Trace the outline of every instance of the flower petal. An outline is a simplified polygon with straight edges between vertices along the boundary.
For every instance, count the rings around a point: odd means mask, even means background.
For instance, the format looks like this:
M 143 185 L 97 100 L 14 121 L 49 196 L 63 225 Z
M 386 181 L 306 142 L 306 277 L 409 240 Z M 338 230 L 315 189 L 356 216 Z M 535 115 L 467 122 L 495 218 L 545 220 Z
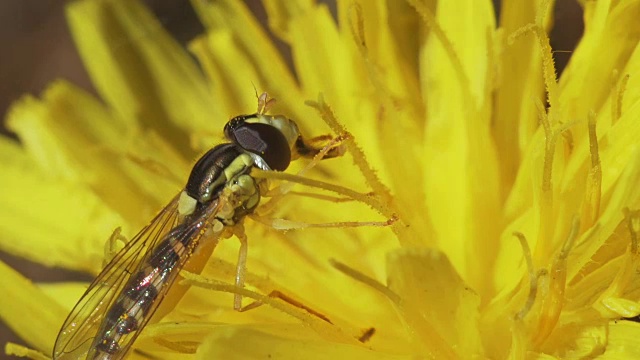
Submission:
M 544 102 L 542 68 L 540 62 L 540 50 L 534 35 L 518 37 L 513 44 L 506 44 L 504 48 L 496 49 L 499 72 L 497 76 L 495 108 L 492 118 L 495 123 L 493 127 L 493 135 L 496 140 L 496 145 L 499 151 L 502 184 L 506 189 L 513 184 L 521 158 L 538 126 L 539 122 L 535 105 L 537 101 Z M 522 27 L 535 22 L 537 13 L 540 9 L 539 2 L 533 1 L 503 1 L 501 7 L 500 26 L 502 30 L 502 43 L 509 36 Z
M 602 106 L 609 97 L 613 75 L 611 70 L 620 70 L 624 69 L 632 52 L 640 40 L 640 25 L 637 21 L 637 15 L 640 11 L 640 1 L 603 1 L 593 3 L 588 1 L 585 5 L 585 34 L 572 54 L 571 61 L 563 73 L 560 83 L 560 100 L 563 105 L 561 119 L 565 121 L 571 121 L 575 119 L 586 119 L 590 110 L 600 112 Z M 587 129 L 579 129 L 581 135 Z
M 251 75 L 256 74 L 256 78 L 249 79 L 244 75 L 245 80 L 234 84 L 228 83 L 232 88 L 225 88 L 225 92 L 230 91 L 240 97 L 245 98 L 252 94 L 251 83 L 247 80 L 254 81 L 258 85 L 269 86 L 265 89 L 274 97 L 283 101 L 278 107 L 288 109 L 284 113 L 297 120 L 305 118 L 309 111 L 304 109 L 296 80 L 294 76 L 273 43 L 244 2 L 230 0 L 214 1 L 197 1 L 193 0 L 192 4 L 213 38 L 208 41 L 215 41 L 216 37 L 222 36 L 224 41 L 220 43 L 211 44 L 211 55 L 208 59 L 202 56 L 201 52 L 196 52 L 201 60 L 207 60 L 208 64 L 204 62 L 206 69 L 216 70 L 220 76 L 213 77 L 212 81 L 224 75 L 230 75 L 240 78 L 247 69 L 239 65 L 245 66 L 250 63 L 248 70 Z M 220 59 L 226 55 L 225 49 L 230 49 L 233 59 L 238 59 L 236 55 L 243 54 L 243 58 L 240 63 L 235 65 L 227 59 Z M 229 39 L 225 39 L 230 33 L 233 37 L 233 47 L 227 47 Z M 288 101 L 292 98 L 298 101 Z
M 67 6 L 67 17 L 75 41 L 94 84 L 103 98 L 116 112 L 129 121 L 153 128 L 166 137 L 172 139 L 178 150 L 189 158 L 195 155 L 190 150 L 187 134 L 212 128 L 211 119 L 226 118 L 208 106 L 211 96 L 197 66 L 183 49 L 166 32 L 155 18 L 137 1 L 102 0 L 98 1 L 74 1 Z
M 421 52 L 422 92 L 425 96 L 427 124 L 424 139 L 424 185 L 430 218 L 438 238 L 438 244 L 449 257 L 464 279 L 484 297 L 492 294 L 494 285 L 485 275 L 486 269 L 493 269 L 498 246 L 501 193 L 497 154 L 491 135 L 491 128 L 489 99 L 491 95 L 491 52 L 495 23 L 491 1 L 439 1 L 435 20 L 431 19 L 427 10 L 416 3 L 417 8 L 424 14 L 426 23 L 437 21 L 439 28 L 433 29 Z
M 31 346 L 46 353 L 51 354 L 57 333 L 67 315 L 66 310 L 61 307 L 54 301 L 43 293 L 28 280 L 2 262 L 0 262 L 0 276 L 3 280 L 3 291 L 5 295 L 0 297 L 0 319 L 6 324 Z
M 287 325 L 276 331 L 268 328 L 266 332 L 242 326 L 227 326 L 216 329 L 203 343 L 197 350 L 197 359 L 212 359 L 216 358 L 231 359 L 265 358 L 290 359 L 328 359 L 332 358 L 349 359 L 408 359 L 412 356 L 396 355 L 372 351 L 365 346 L 350 345 L 324 341 L 320 339 L 307 329 L 300 326 Z
M 419 341 L 425 348 L 420 350 L 426 353 L 433 354 L 436 358 L 456 355 L 464 357 L 482 356 L 483 350 L 478 324 L 479 314 L 478 310 L 479 298 L 462 280 L 444 254 L 435 250 L 417 250 L 403 249 L 390 254 L 388 258 L 388 287 L 401 298 L 400 309 L 402 316 L 408 327 L 407 331 L 416 337 L 415 341 Z
M 122 219 L 110 210 L 92 193 L 76 182 L 55 179 L 42 172 L 17 144 L 5 138 L 0 138 L 0 153 L 2 157 L 3 175 L 0 179 L 0 187 L 5 190 L 0 208 L 0 230 L 3 235 L 0 239 L 0 246 L 3 251 L 49 266 L 57 266 L 94 272 L 98 270 L 102 259 L 104 243 L 113 229 L 123 223 Z
M 629 321 L 622 321 L 618 320 L 610 322 L 609 327 L 608 340 L 606 350 L 598 359 L 627 359 L 640 358 L 640 342 L 637 341 L 640 336 L 640 323 Z
M 7 126 L 15 131 L 23 142 L 28 153 L 52 180 L 67 180 L 82 188 L 86 184 L 110 207 L 138 226 L 144 225 L 159 208 L 164 205 L 179 188 L 172 172 L 178 173 L 179 178 L 185 177 L 189 170 L 185 161 L 170 146 L 150 133 L 140 134 L 133 126 L 124 124 L 93 97 L 68 83 L 61 81 L 53 84 L 45 92 L 41 101 L 28 96 L 13 105 L 7 119 Z M 147 162 L 163 168 L 165 172 L 155 171 Z

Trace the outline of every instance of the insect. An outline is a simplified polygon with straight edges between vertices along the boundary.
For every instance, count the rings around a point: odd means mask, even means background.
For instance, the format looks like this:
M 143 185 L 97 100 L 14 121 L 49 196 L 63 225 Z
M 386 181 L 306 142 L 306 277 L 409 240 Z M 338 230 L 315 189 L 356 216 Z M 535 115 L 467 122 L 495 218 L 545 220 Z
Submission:
M 341 155 L 340 147 L 324 148 L 314 145 L 314 141 L 327 140 L 327 136 L 306 140 L 301 136 L 296 123 L 281 115 L 265 115 L 273 101 L 264 92 L 258 99 L 258 113 L 233 117 L 224 127 L 225 136 L 229 142 L 217 145 L 202 156 L 193 167 L 184 190 L 178 195 L 114 257 L 93 282 L 71 312 L 62 327 L 55 344 L 53 358 L 58 360 L 79 358 L 111 360 L 123 358 L 140 332 L 151 318 L 182 268 L 203 241 L 232 237 L 235 227 L 240 226 L 244 217 L 255 210 L 265 190 L 264 179 L 253 178 L 250 173 L 254 167 L 267 171 L 284 171 L 295 156 L 313 157 L 322 150 L 328 158 Z M 235 284 L 242 287 L 247 248 L 245 236 L 239 235 L 241 244 Z M 237 296 L 233 307 L 240 309 L 242 299 Z

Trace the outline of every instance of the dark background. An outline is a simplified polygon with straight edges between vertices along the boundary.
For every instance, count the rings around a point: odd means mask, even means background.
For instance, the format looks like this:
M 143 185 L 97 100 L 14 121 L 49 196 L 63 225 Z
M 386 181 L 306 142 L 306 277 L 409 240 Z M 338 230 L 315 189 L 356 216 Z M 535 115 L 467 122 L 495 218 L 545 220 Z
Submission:
M 0 6 L 0 113 L 3 117 L 10 104 L 25 93 L 40 94 L 45 87 L 56 78 L 64 78 L 85 89 L 95 93 L 80 60 L 65 22 L 63 1 L 41 0 L 1 0 Z M 575 0 L 557 0 L 555 12 L 555 24 L 551 36 L 552 47 L 557 51 L 555 55 L 558 72 L 563 70 L 583 30 L 582 11 Z M 203 30 L 188 1 L 164 0 L 144 0 L 165 27 L 180 43 L 185 44 Z M 54 281 L 82 278 L 83 275 L 60 270 L 54 270 L 35 264 L 30 263 L 0 252 L 0 260 L 17 269 L 27 277 L 36 281 Z M 0 358 L 4 358 L 4 345 L 7 341 L 24 344 L 4 323 L 0 323 Z M 259 0 L 245 0 L 253 10 L 257 17 L 265 24 L 265 13 Z M 0 136 L 14 136 L 5 129 L 3 120 L 0 127 Z M 276 42 L 287 59 L 288 49 L 282 42 Z M 333 0 L 323 1 L 329 3 L 335 11 Z M 0 279 L 0 292 L 2 283 Z

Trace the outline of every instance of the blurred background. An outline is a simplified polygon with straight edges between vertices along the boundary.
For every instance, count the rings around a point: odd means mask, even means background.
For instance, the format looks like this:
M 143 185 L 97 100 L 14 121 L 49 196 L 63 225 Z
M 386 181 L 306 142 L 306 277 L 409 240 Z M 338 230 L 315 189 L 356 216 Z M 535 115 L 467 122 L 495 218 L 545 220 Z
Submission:
M 0 129 L 0 136 L 15 137 L 7 131 L 4 125 L 4 115 L 12 102 L 18 99 L 25 93 L 39 95 L 49 83 L 58 78 L 64 78 L 86 90 L 95 93 L 80 60 L 65 22 L 63 1 L 22 0 L 1 0 L 0 5 L 0 110 L 3 120 Z M 555 5 L 554 26 L 551 35 L 551 41 L 559 74 L 563 70 L 583 30 L 582 11 L 576 0 L 558 0 Z M 144 0 L 163 25 L 180 43 L 185 44 L 204 30 L 187 0 Z M 73 279 L 91 280 L 84 275 L 56 269 L 49 269 L 11 256 L 0 251 L 0 260 L 17 269 L 28 278 L 34 281 L 55 281 Z M 7 341 L 25 345 L 26 344 L 0 321 L 0 359 L 4 358 L 4 345 Z M 266 24 L 266 16 L 260 0 L 244 0 L 263 24 Z M 274 39 L 287 59 L 289 59 L 287 45 Z M 335 12 L 335 2 L 325 1 Z M 500 0 L 494 0 L 498 12 Z

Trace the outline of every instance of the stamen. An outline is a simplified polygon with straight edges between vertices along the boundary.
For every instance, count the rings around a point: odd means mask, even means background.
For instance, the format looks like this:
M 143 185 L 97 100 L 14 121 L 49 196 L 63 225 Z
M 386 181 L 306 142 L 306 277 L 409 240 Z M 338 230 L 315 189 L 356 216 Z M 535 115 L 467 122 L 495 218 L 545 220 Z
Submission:
M 575 242 L 580 226 L 578 218 L 574 217 L 569 235 L 556 259 L 553 263 L 549 272 L 549 288 L 547 294 L 542 300 L 537 329 L 533 334 L 532 342 L 535 348 L 541 345 L 548 337 L 556 326 L 564 304 L 564 292 L 566 287 L 567 267 L 567 258 L 569 253 Z
M 153 337 L 153 341 L 157 344 L 173 351 L 183 354 L 195 354 L 198 347 L 199 343 L 192 341 L 171 341 L 157 337 Z
M 362 7 L 357 3 L 352 3 L 349 7 L 348 11 L 351 34 L 357 47 L 363 54 L 366 53 L 366 44 L 364 28 L 364 22 L 362 12 Z
M 391 198 L 390 192 L 389 190 L 376 175 L 374 170 L 370 166 L 362 149 L 357 144 L 353 139 L 345 144 L 349 153 L 353 156 L 355 164 L 363 175 L 368 186 L 377 194 L 388 202 Z M 306 101 L 305 104 L 315 109 L 328 126 L 329 126 L 335 134 L 348 134 L 347 130 L 342 124 L 338 122 L 332 110 L 320 94 L 317 102 L 310 101 Z
M 336 203 L 351 202 L 356 201 L 352 198 L 348 197 L 343 197 L 331 196 L 317 193 L 297 191 L 291 191 L 287 194 L 311 198 Z M 372 193 L 366 194 L 370 196 L 376 196 Z
M 552 173 L 554 154 L 556 139 L 552 131 L 549 119 L 540 101 L 536 101 L 536 105 L 538 109 L 538 115 L 545 134 L 545 152 L 544 156 L 542 174 L 541 193 L 539 206 L 540 226 L 535 253 L 537 259 L 545 259 L 551 251 L 552 247 L 553 225 L 553 203 L 552 180 Z
M 289 230 L 297 230 L 309 228 L 334 228 L 357 227 L 373 226 L 382 227 L 392 225 L 398 218 L 392 218 L 386 221 L 382 222 L 371 221 L 367 222 L 354 221 L 352 222 L 342 222 L 320 223 L 310 223 L 287 220 L 288 219 L 268 219 L 260 216 L 249 214 L 248 216 L 255 221 L 263 224 L 275 229 L 284 231 Z
M 622 106 L 623 96 L 626 91 L 627 84 L 631 75 L 627 74 L 620 80 L 619 84 L 617 84 L 618 74 L 617 70 L 614 70 L 613 77 L 613 82 L 611 92 L 611 121 L 612 125 L 616 123 L 618 119 L 622 116 Z
M 637 236 L 639 228 L 638 224 L 640 212 L 636 210 L 634 211 L 624 208 L 624 217 L 630 237 L 630 244 L 626 253 L 622 255 L 622 263 L 614 279 L 607 289 L 603 292 L 593 306 L 606 318 L 632 317 L 637 316 L 639 312 L 639 306 L 637 302 L 623 298 L 628 287 L 636 279 L 639 262 L 638 245 Z
M 400 297 L 385 285 L 370 277 L 334 259 L 330 259 L 330 264 L 339 271 L 355 280 L 368 286 L 381 293 L 386 297 L 396 304 L 396 305 L 400 303 Z
M 629 231 L 631 240 L 631 244 L 630 251 L 633 254 L 638 254 L 638 242 L 637 235 L 640 230 L 640 211 L 637 210 L 632 212 L 626 208 L 624 210 L 625 219 L 627 223 L 627 227 Z
M 353 2 L 348 9 L 348 16 L 351 34 L 357 49 L 365 62 L 368 77 L 372 84 L 378 99 L 382 99 L 385 107 L 393 106 L 394 102 L 390 91 L 384 83 L 379 71 L 380 66 L 374 62 L 369 55 L 366 43 L 364 24 L 364 18 L 362 12 L 362 8 L 360 4 Z
M 549 192 L 551 189 L 551 175 L 553 160 L 553 151 L 555 148 L 555 137 L 552 131 L 551 122 L 545 109 L 540 100 L 535 102 L 538 112 L 539 121 L 543 128 L 545 136 L 545 154 L 543 167 L 542 192 Z
M 541 51 L 543 76 L 547 93 L 547 97 L 552 114 L 557 114 L 560 108 L 558 92 L 557 76 L 549 38 L 544 29 L 544 19 L 547 13 L 549 6 L 549 0 L 543 0 L 540 4 L 536 17 L 535 24 L 528 24 L 515 31 L 509 36 L 508 41 L 511 44 L 518 38 L 528 33 L 533 33 L 536 37 L 538 41 L 538 45 Z M 556 116 L 550 116 L 550 123 L 558 120 Z
M 352 156 L 355 164 L 363 175 L 367 184 L 380 199 L 374 201 L 373 198 L 363 201 L 385 217 L 390 219 L 397 216 L 400 212 L 395 210 L 392 197 L 389 189 L 384 185 L 368 162 L 364 153 L 353 139 L 345 144 L 349 152 Z M 316 109 L 324 121 L 335 133 L 340 134 L 348 133 L 345 127 L 338 122 L 329 105 L 324 102 L 322 95 L 319 95 L 318 102 L 306 101 L 305 104 Z M 402 219 L 400 219 L 390 226 L 392 230 L 402 245 L 410 245 L 416 242 L 414 239 L 419 238 L 411 233 L 411 229 L 406 225 Z M 361 194 L 353 199 L 360 201 L 358 198 L 362 198 Z M 346 189 L 349 193 L 356 194 L 360 194 Z M 347 192 L 337 192 L 347 196 Z M 321 187 L 332 192 L 329 188 Z
M 448 38 L 444 31 L 437 22 L 432 12 L 425 6 L 423 2 L 415 0 L 407 0 L 410 6 L 412 6 L 420 16 L 428 28 L 432 31 L 434 35 L 440 42 L 449 59 L 451 64 L 458 79 L 463 96 L 464 103 L 467 104 L 475 109 L 475 102 L 471 93 L 471 88 L 470 83 L 461 61 L 456 52 L 451 42 Z M 476 111 L 473 109 L 472 113 Z
M 602 173 L 598 147 L 598 141 L 596 131 L 596 116 L 594 112 L 590 110 L 588 120 L 588 127 L 591 161 L 591 165 L 587 180 L 585 192 L 585 199 L 583 203 L 581 221 L 583 231 L 591 227 L 599 216 L 601 196 L 601 191 Z
M 149 158 L 142 158 L 135 154 L 128 152 L 125 155 L 126 159 L 143 168 L 159 176 L 172 182 L 178 186 L 183 186 L 184 179 L 181 178 L 176 175 L 176 171 L 171 169 L 164 164 Z
M 526 302 L 522 309 L 516 314 L 516 320 L 522 320 L 528 313 L 532 307 L 534 303 L 537 294 L 538 284 L 530 248 L 525 236 L 519 232 L 514 232 L 513 235 L 518 239 L 522 249 L 523 255 L 526 261 L 530 285 L 529 290 L 529 294 Z
M 31 359 L 36 360 L 50 360 L 49 356 L 46 356 L 40 352 L 15 343 L 7 342 L 4 349 L 6 355 L 19 357 Z

